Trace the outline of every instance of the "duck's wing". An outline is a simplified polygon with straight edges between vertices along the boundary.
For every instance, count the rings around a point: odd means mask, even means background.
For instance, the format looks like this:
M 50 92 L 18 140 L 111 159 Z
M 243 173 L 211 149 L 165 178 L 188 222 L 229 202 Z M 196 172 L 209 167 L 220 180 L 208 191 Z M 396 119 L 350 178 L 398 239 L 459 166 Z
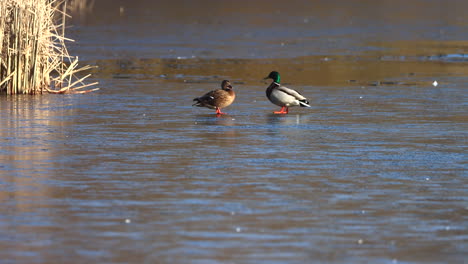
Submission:
M 290 96 L 291 96 L 300 101 L 307 100 L 307 99 L 298 92 L 296 90 L 283 86 L 279 86 L 277 89 L 282 92 Z
M 216 108 L 216 102 L 219 97 L 221 91 L 223 90 L 214 90 L 207 93 L 200 97 L 194 98 L 196 99 L 192 100 L 196 102 L 192 105 L 195 106 L 205 107 L 212 108 Z

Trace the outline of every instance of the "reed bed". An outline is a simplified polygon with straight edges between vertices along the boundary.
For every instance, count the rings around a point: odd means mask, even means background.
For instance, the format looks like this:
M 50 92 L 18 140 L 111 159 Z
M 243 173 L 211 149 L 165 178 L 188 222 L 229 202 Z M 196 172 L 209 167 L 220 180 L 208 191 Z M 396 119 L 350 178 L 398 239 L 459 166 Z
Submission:
M 0 0 L 0 93 L 13 94 L 64 93 L 70 92 L 77 93 L 83 93 L 97 90 L 98 88 L 89 89 L 97 82 L 88 84 L 84 82 L 91 74 L 82 74 L 93 68 L 90 66 L 78 67 L 78 57 L 70 56 L 64 42 L 72 40 L 65 37 L 65 23 L 68 16 L 66 12 L 66 2 L 55 0 Z

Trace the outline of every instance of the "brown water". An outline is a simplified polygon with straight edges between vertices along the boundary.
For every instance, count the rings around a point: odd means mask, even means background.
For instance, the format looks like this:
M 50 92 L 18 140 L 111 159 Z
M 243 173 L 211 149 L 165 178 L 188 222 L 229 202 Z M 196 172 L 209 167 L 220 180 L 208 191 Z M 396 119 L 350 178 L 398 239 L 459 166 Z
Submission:
M 468 263 L 468 201 L 467 184 L 468 76 L 467 1 L 347 1 L 287 1 L 259 1 L 253 3 L 209 1 L 192 2 L 179 0 L 167 2 L 101 0 L 76 19 L 70 33 L 78 42 L 70 46 L 71 52 L 80 56 L 83 62 L 99 65 L 93 77 L 100 82 L 101 91 L 89 94 L 0 97 L 0 263 Z M 279 116 L 271 113 L 279 108 L 267 101 L 264 92 L 268 84 L 261 79 L 272 70 L 281 71 L 283 83 L 299 90 L 310 99 L 312 108 L 292 108 L 289 115 Z M 231 79 L 238 96 L 234 104 L 223 110 L 230 114 L 217 119 L 213 110 L 191 107 L 191 99 L 218 87 L 222 79 Z

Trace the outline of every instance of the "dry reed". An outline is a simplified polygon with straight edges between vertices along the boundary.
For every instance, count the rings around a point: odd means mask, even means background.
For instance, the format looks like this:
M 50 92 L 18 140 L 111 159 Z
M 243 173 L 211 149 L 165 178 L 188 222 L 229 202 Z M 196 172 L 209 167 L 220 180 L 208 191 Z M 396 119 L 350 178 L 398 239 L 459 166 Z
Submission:
M 65 38 L 65 24 L 67 16 L 66 11 L 66 2 L 55 0 L 0 0 L 0 93 L 13 94 L 34 94 L 46 92 L 53 93 L 63 93 L 68 92 L 83 93 L 99 89 L 83 90 L 98 83 L 85 84 L 84 81 L 90 74 L 78 78 L 77 73 L 89 70 L 91 66 L 78 67 L 78 58 L 69 55 L 65 42 L 73 40 Z

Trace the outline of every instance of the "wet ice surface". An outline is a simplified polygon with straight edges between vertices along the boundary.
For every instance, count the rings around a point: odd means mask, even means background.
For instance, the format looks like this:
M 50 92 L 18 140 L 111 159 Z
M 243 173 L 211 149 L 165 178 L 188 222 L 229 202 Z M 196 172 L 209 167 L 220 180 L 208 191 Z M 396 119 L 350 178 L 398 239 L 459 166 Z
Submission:
M 293 108 L 287 117 L 270 114 L 275 107 L 263 99 L 262 86 L 245 89 L 235 105 L 225 109 L 230 115 L 217 118 L 209 109 L 191 108 L 187 102 L 174 103 L 181 93 L 190 98 L 205 90 L 206 84 L 173 84 L 118 79 L 105 81 L 102 85 L 114 88 L 87 95 L 2 98 L 2 112 L 7 111 L 9 118 L 3 118 L 1 127 L 2 191 L 2 255 L 10 260 L 17 259 L 27 262 L 50 262 L 51 257 L 61 259 L 73 255 L 79 260 L 125 261 L 208 262 L 297 263 L 313 259 L 327 262 L 370 261 L 385 263 L 400 258 L 403 262 L 462 261 L 466 248 L 466 124 L 463 100 L 450 97 L 463 94 L 454 84 L 452 95 L 430 100 L 426 97 L 435 87 L 408 87 L 399 96 L 398 87 L 374 87 L 361 99 L 356 98 L 360 88 L 341 89 L 304 87 L 313 102 L 313 109 Z
M 364 263 L 464 263 L 467 252 L 467 121 L 466 64 L 460 42 L 440 41 L 438 46 L 431 42 L 405 40 L 381 44 L 383 52 L 364 46 L 343 45 L 353 53 L 348 56 L 329 50 L 323 54 L 301 57 L 290 49 L 291 56 L 227 59 L 209 55 L 203 58 L 178 59 L 174 56 L 100 57 L 84 48 L 79 51 L 101 66 L 95 76 L 102 89 L 92 94 L 0 97 L 0 257 L 4 263 L 122 262 L 143 263 Z M 266 100 L 264 91 L 268 84 L 261 80 L 273 67 L 281 72 L 283 82 L 309 97 L 312 108 L 292 108 L 287 116 L 272 115 L 278 108 Z M 219 81 L 226 78 L 231 80 L 238 95 L 234 105 L 222 110 L 230 114 L 217 118 L 213 110 L 191 107 L 193 98 L 219 86 Z M 363 43 L 350 36 L 344 43 Z M 92 25 L 84 34 L 97 29 Z

